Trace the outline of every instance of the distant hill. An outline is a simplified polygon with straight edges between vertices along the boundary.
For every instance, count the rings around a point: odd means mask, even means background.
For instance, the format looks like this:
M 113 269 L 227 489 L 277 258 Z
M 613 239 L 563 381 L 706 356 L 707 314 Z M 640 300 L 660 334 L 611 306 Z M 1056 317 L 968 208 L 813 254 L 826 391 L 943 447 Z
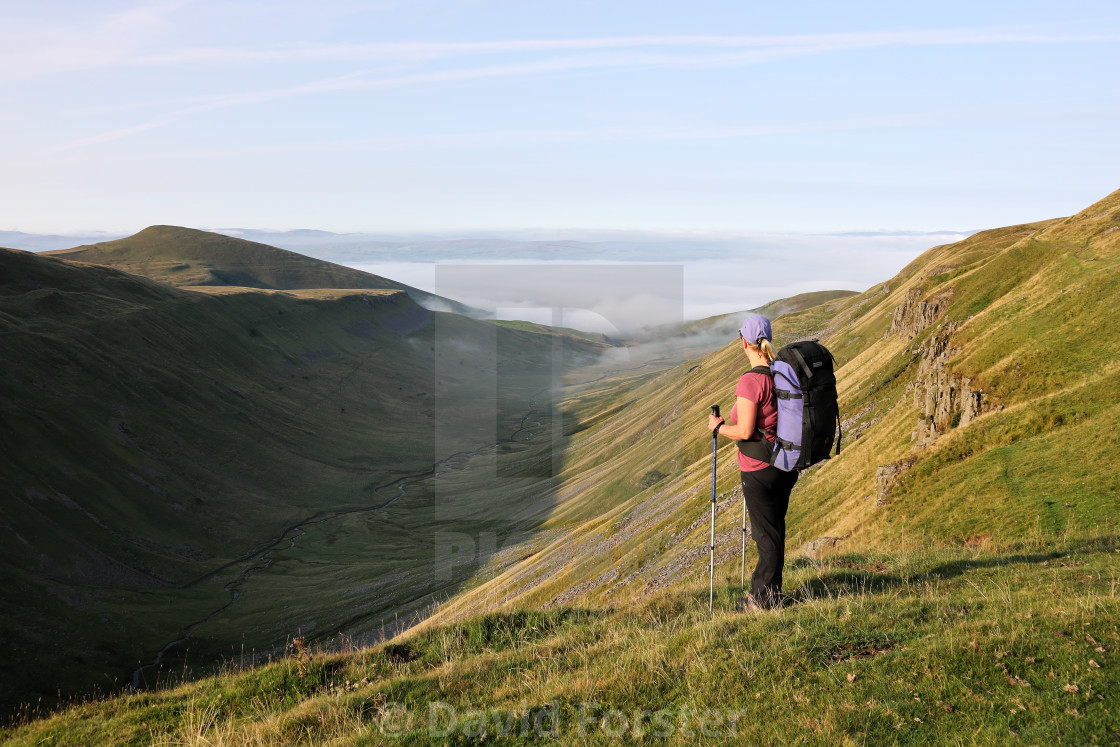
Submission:
M 234 653 L 273 650 L 295 634 L 330 636 L 345 623 L 378 632 L 453 590 L 458 580 L 440 580 L 434 568 L 432 534 L 450 520 L 435 516 L 430 478 L 436 464 L 436 399 L 470 425 L 456 432 L 452 448 L 467 454 L 480 450 L 539 460 L 546 479 L 551 473 L 549 432 L 523 433 L 525 418 L 547 423 L 553 370 L 598 356 L 606 344 L 565 333 L 564 358 L 556 359 L 555 336 L 544 327 L 520 328 L 423 309 L 403 291 L 383 288 L 270 290 L 222 287 L 216 292 L 192 292 L 113 268 L 0 248 L 0 531 L 6 539 L 0 550 L 0 713 L 16 703 L 124 686 L 137 666 L 161 658 L 139 681 L 149 683 L 183 665 L 186 648 L 173 643 L 189 634 L 190 661 L 199 665 Z M 539 501 L 538 490 L 522 494 L 509 487 L 496 503 L 485 480 L 455 492 L 467 516 L 453 518 L 453 531 L 479 533 L 489 511 Z M 489 388 L 475 386 L 478 372 L 491 373 Z M 438 340 L 452 340 L 440 357 Z
M 718 315 L 701 319 L 643 329 L 615 340 L 626 347 L 629 362 L 646 361 L 657 361 L 663 364 L 674 364 L 702 356 L 722 347 L 735 338 L 744 318 L 752 314 L 760 314 L 774 320 L 788 313 L 794 313 L 821 306 L 831 309 L 844 299 L 858 294 L 854 291 L 832 290 L 805 293 L 770 302 L 758 308 Z
M 406 291 L 417 302 L 463 313 L 472 311 L 464 305 L 386 278 L 265 244 L 195 229 L 159 225 L 149 227 L 129 237 L 75 248 L 43 253 L 65 259 L 111 267 L 180 287 L 203 286 L 235 286 L 268 289 L 298 289 L 321 288 L 348 289 L 394 289 Z
M 0 230 L 0 246 L 38 252 L 48 250 L 55 250 L 71 248 L 78 244 L 92 243 L 120 238 L 122 234 L 110 234 L 91 232 L 87 235 L 32 234 L 19 231 L 8 231 Z
M 857 295 L 858 291 L 842 290 L 827 290 L 804 293 L 770 302 L 757 308 L 720 315 L 685 323 L 682 328 L 689 333 L 708 333 L 734 337 L 746 316 L 753 314 L 761 315 L 773 320 L 785 314 L 799 312 L 824 304 Z
M 840 299 L 846 298 L 859 294 L 855 291 L 845 290 L 827 290 L 821 291 L 809 292 L 771 302 L 750 311 L 773 319 L 788 313 L 798 312 Z

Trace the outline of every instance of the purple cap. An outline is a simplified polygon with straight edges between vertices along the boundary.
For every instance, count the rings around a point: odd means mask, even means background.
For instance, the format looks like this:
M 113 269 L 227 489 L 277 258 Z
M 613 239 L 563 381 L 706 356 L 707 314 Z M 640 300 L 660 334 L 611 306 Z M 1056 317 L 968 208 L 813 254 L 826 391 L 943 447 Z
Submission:
M 739 332 L 740 336 L 752 345 L 756 345 L 761 338 L 772 340 L 771 324 L 767 318 L 762 316 L 753 316 L 746 318 Z

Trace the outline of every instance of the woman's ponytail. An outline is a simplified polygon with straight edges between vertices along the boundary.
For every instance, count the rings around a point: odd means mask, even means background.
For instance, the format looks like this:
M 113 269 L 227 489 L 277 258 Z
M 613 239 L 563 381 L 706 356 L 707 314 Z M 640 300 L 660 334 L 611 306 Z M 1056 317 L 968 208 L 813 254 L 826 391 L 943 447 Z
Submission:
M 758 346 L 765 357 L 768 363 L 773 362 L 776 358 L 776 354 L 769 340 L 765 338 L 760 338 L 758 341 Z

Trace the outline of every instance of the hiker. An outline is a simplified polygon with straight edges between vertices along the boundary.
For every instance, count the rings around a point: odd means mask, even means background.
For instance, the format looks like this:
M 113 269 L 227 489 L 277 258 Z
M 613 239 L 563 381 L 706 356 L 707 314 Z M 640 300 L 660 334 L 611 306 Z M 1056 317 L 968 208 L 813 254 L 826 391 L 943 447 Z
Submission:
M 799 476 L 796 470 L 784 471 L 766 462 L 747 455 L 740 450 L 737 455 L 744 497 L 750 520 L 751 535 L 758 549 L 758 561 L 751 578 L 751 591 L 740 604 L 747 608 L 770 609 L 781 606 L 782 575 L 784 563 L 785 519 L 791 491 Z M 721 435 L 736 441 L 750 441 L 764 438 L 772 444 L 778 420 L 778 412 L 770 366 L 776 355 L 771 343 L 772 336 L 770 320 L 761 316 L 751 316 L 745 320 L 739 332 L 744 351 L 752 367 L 740 377 L 735 391 L 736 402 L 726 420 L 713 414 L 709 416 L 708 426 L 716 438 Z

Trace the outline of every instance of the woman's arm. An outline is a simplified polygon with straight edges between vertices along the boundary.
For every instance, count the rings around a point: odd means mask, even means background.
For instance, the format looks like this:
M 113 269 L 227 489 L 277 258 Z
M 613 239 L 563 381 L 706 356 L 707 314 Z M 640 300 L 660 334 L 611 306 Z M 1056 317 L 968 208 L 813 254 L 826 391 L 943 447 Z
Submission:
M 757 416 L 758 405 L 755 401 L 742 397 L 736 397 L 736 405 L 737 423 L 726 422 L 710 414 L 708 427 L 710 431 L 715 429 L 716 425 L 723 422 L 718 434 L 737 441 L 750 439 L 754 436 Z

